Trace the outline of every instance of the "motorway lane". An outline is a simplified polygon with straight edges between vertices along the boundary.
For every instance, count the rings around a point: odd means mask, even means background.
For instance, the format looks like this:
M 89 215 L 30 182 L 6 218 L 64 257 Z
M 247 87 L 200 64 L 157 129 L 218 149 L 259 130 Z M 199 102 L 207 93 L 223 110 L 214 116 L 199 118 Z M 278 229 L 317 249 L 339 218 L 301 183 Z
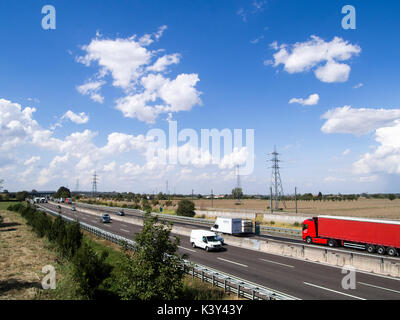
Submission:
M 306 246 L 320 248 L 322 247 L 322 245 L 314 244 L 309 245 L 305 243 L 302 239 L 298 239 L 288 236 L 278 235 L 274 234 L 267 234 L 255 236 L 256 235 L 248 235 L 244 236 L 257 240 L 269 240 L 284 243 L 293 243 L 300 244 Z M 208 230 L 211 228 L 206 225 L 201 225 L 189 222 L 173 221 L 174 225 L 179 226 L 185 227 L 193 229 L 201 229 Z M 369 254 L 362 250 L 357 249 L 353 248 L 343 247 L 339 247 L 334 249 L 329 248 L 334 251 L 343 252 L 353 252 L 358 254 L 362 254 L 366 256 L 372 256 L 374 257 L 379 256 L 377 253 L 373 254 Z M 117 210 L 108 207 L 104 207 L 101 211 L 107 213 L 116 214 Z M 126 217 L 137 217 L 141 218 L 142 216 L 139 214 L 125 213 Z M 385 256 L 385 260 L 392 260 L 398 262 L 400 259 L 400 257 L 391 257 Z M 74 204 L 78 209 L 79 203 Z
M 187 253 L 191 261 L 216 269 L 290 295 L 303 299 L 400 299 L 400 280 L 356 272 L 356 290 L 344 290 L 341 286 L 341 282 L 345 274 L 340 273 L 342 269 L 296 259 L 226 245 L 227 250 L 222 252 L 206 252 L 201 249 L 192 249 L 189 242 L 189 237 L 181 236 L 181 243 L 179 253 Z M 141 231 L 140 226 L 112 219 L 112 224 L 102 224 L 99 217 L 81 212 L 74 212 L 68 209 L 62 209 L 62 213 L 71 217 L 79 217 L 81 221 L 104 229 L 128 238 L 133 238 L 133 234 Z M 56 206 L 47 203 L 48 208 L 57 211 Z

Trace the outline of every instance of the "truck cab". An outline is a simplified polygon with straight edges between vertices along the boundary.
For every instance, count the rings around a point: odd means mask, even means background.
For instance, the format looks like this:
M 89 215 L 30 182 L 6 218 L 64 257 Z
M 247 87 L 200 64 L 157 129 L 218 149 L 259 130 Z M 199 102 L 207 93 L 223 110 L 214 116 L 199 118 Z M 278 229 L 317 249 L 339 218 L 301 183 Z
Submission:
M 308 244 L 314 243 L 323 244 L 327 244 L 328 240 L 329 239 L 323 238 L 319 238 L 318 235 L 318 219 L 316 216 L 315 218 L 304 220 L 302 226 L 302 239 Z

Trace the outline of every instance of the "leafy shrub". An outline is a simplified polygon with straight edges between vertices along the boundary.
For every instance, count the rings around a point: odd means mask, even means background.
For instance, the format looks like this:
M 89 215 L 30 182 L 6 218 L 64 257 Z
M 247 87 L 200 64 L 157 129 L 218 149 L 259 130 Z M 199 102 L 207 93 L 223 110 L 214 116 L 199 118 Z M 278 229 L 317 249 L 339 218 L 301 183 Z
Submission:
M 183 200 L 181 200 L 178 205 L 177 212 L 176 210 L 177 215 L 181 216 L 194 217 L 195 215 L 195 210 L 194 212 L 195 207 L 194 203 L 192 201 L 185 199 Z

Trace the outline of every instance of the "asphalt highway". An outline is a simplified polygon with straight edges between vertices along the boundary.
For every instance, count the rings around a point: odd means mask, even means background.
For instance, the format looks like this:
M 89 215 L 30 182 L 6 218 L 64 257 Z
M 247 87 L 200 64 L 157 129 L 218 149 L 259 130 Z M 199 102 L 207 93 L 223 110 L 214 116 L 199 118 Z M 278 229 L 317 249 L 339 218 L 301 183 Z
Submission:
M 227 245 L 223 251 L 217 252 L 207 252 L 199 248 L 193 249 L 190 244 L 189 237 L 179 236 L 181 240 L 179 253 L 188 255 L 189 260 L 221 271 L 301 299 L 312 300 L 334 300 L 351 299 L 355 300 L 372 299 L 382 299 L 387 300 L 400 299 L 400 279 L 359 272 L 355 272 L 355 288 L 345 289 L 341 286 L 343 279 L 349 272 L 343 273 L 341 268 L 301 260 Z M 62 214 L 79 220 L 86 223 L 133 240 L 134 234 L 141 231 L 141 226 L 112 219 L 111 223 L 103 224 L 98 216 L 81 212 L 77 206 L 77 212 L 67 208 L 61 208 Z M 40 204 L 44 207 L 58 212 L 57 206 L 52 204 Z M 199 229 L 199 225 L 190 227 Z

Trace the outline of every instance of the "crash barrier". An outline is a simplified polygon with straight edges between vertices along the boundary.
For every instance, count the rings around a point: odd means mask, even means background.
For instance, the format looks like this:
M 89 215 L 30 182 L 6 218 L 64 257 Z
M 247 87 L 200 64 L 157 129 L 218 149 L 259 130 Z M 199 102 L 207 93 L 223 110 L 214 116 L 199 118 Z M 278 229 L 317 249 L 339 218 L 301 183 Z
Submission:
M 184 260 L 188 274 L 192 276 L 200 279 L 204 282 L 208 282 L 213 285 L 224 289 L 224 292 L 232 293 L 236 294 L 239 298 L 245 298 L 255 300 L 297 300 L 295 297 L 281 293 L 277 291 L 248 281 L 200 264 L 193 263 L 187 260 Z M 132 250 L 135 248 L 135 241 L 112 233 L 90 225 L 86 223 L 78 221 L 82 229 L 92 233 L 97 236 Z M 75 222 L 76 220 L 44 207 L 37 205 L 40 210 L 54 216 L 59 216 L 63 219 L 70 222 Z

